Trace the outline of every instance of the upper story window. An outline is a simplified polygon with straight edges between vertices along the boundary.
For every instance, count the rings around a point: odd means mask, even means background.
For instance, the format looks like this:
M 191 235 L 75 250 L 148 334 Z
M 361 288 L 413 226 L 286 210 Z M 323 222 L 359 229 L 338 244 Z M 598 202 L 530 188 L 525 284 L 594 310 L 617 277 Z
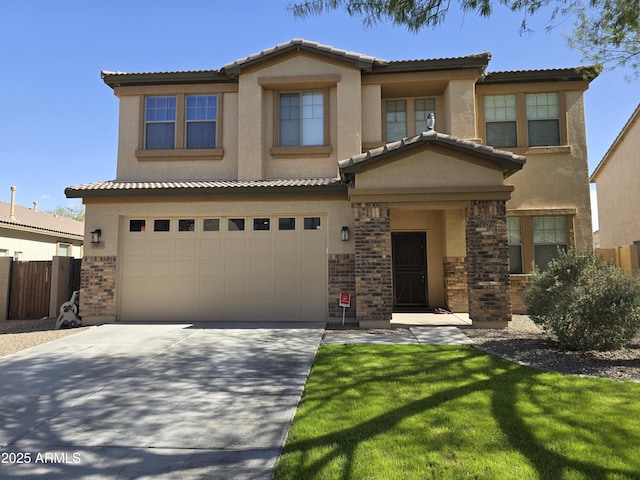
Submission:
M 563 136 L 561 126 L 561 107 L 560 94 L 556 92 L 546 92 L 542 93 L 520 93 L 497 95 L 483 95 L 484 134 L 486 144 L 497 148 L 516 147 L 561 146 L 563 142 Z
M 385 101 L 385 117 L 386 141 L 390 142 L 402 139 L 410 135 L 415 135 L 427 130 L 427 118 L 430 113 L 435 114 L 435 99 L 397 99 Z
M 187 95 L 186 100 L 186 148 L 193 149 L 210 149 L 215 148 L 216 144 L 217 101 L 217 95 Z
M 144 100 L 144 130 L 143 149 L 135 154 L 145 158 L 166 157 L 170 155 L 183 155 L 192 157 L 200 155 L 211 156 L 217 154 L 211 152 L 218 148 L 219 114 L 221 98 L 217 95 L 211 94 L 179 94 L 168 96 L 147 96 Z
M 528 142 L 529 146 L 543 146 L 560 145 L 560 125 L 559 94 L 555 93 L 545 93 L 525 94 L 528 138 Z
M 146 98 L 145 111 L 145 149 L 149 150 L 160 149 L 173 149 L 175 145 L 176 102 L 176 96 L 155 96 Z
M 513 147 L 517 146 L 517 118 L 516 95 L 488 95 L 484 97 L 484 113 L 486 138 L 486 144 L 496 147 Z
M 323 91 L 310 91 L 306 92 L 298 92 L 280 93 L 279 98 L 279 146 L 320 146 L 325 144 L 325 133 L 324 129 L 325 121 L 325 96 Z

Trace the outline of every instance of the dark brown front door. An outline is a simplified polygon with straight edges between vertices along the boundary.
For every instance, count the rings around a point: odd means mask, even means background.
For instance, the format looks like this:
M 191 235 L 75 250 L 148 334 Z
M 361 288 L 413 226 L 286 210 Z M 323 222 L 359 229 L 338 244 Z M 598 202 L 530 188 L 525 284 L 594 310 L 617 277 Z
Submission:
M 394 290 L 394 308 L 400 309 L 419 310 L 428 308 L 427 284 L 426 232 L 394 232 L 392 236 L 392 255 Z

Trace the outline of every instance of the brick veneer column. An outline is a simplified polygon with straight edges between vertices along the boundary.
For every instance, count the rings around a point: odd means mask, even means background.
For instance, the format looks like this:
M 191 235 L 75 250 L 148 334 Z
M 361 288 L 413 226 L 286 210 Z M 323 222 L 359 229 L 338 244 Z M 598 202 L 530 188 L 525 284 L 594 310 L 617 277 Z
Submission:
M 391 319 L 393 306 L 390 219 L 390 209 L 386 203 L 363 203 L 356 206 L 356 215 L 354 227 L 354 232 L 356 252 L 355 257 L 355 267 L 357 302 L 357 318 L 361 326 L 374 325 L 388 325 Z
M 469 307 L 468 294 L 468 282 L 465 257 L 446 257 L 443 261 L 444 278 L 445 288 L 445 301 L 448 309 L 454 312 L 467 312 Z
M 328 293 L 328 307 L 329 317 L 337 317 L 342 318 L 343 308 L 339 306 L 339 296 L 341 292 L 346 292 L 351 294 L 351 307 L 346 308 L 345 315 L 346 318 L 356 318 L 355 273 L 355 254 L 330 254 L 328 260 L 328 278 L 329 282 Z
M 85 323 L 111 321 L 115 320 L 116 263 L 116 256 L 85 256 L 82 261 L 81 272 L 80 307 L 80 313 Z
M 469 314 L 475 327 L 504 328 L 511 319 L 511 298 L 509 272 L 509 258 L 505 201 L 472 201 L 467 213 L 466 232 L 467 267 L 468 276 Z

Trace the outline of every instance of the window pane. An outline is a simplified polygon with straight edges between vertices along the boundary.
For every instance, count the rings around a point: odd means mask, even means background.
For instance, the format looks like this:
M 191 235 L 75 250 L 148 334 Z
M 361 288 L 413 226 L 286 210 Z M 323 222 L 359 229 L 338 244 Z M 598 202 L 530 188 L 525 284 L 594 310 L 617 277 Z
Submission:
M 324 145 L 324 97 L 322 92 L 304 92 L 302 95 L 302 145 Z
M 407 137 L 407 114 L 406 101 L 402 100 L 386 101 L 386 129 L 387 133 L 386 138 L 387 142 L 395 141 Z
M 486 123 L 486 144 L 495 147 L 513 147 L 517 146 L 517 126 L 516 122 L 492 122 L 490 123 Z
M 208 149 L 215 148 L 215 134 L 216 126 L 215 122 L 206 121 L 208 122 L 191 122 L 187 123 L 187 129 L 186 148 L 191 149 Z
M 321 227 L 320 217 L 305 217 L 304 220 L 304 229 L 307 230 L 314 230 L 318 229 L 318 231 Z
M 522 262 L 522 247 L 519 245 L 509 245 L 509 260 L 510 274 L 518 274 L 523 273 Z
M 516 95 L 488 95 L 484 97 L 484 114 L 485 122 L 493 122 L 516 121 L 517 117 L 516 100 Z
M 180 219 L 179 221 L 178 230 L 182 232 L 191 232 L 195 230 L 195 219 Z
M 186 121 L 205 120 L 217 120 L 217 96 L 213 95 L 190 95 L 186 97 Z
M 284 217 L 278 219 L 279 225 L 279 230 L 295 230 L 295 217 Z
M 253 223 L 253 227 L 254 231 L 266 231 L 270 230 L 270 219 L 268 218 L 254 218 Z
M 130 224 L 129 229 L 130 232 L 144 232 L 146 227 L 146 221 L 144 220 L 130 220 Z
M 511 245 L 518 245 L 522 243 L 521 236 L 521 219 L 518 217 L 507 217 L 508 233 L 508 243 Z
M 148 123 L 146 126 L 146 138 L 145 149 L 151 150 L 158 149 L 174 149 L 175 133 L 175 127 L 174 123 Z
M 282 146 L 293 146 L 300 145 L 300 97 L 298 93 L 280 94 L 279 117 L 279 144 Z
M 170 220 L 168 219 L 158 219 L 154 220 L 154 231 L 157 232 L 166 232 L 170 231 Z
M 431 99 L 416 99 L 414 102 L 414 117 L 415 129 L 414 134 L 418 134 L 424 131 L 427 131 L 427 118 L 430 112 L 435 115 L 435 100 Z
M 212 218 L 208 219 L 204 219 L 203 222 L 203 231 L 219 231 L 220 227 L 220 220 L 217 218 Z
M 559 120 L 530 120 L 528 123 L 528 132 L 529 146 L 545 146 L 560 145 L 560 135 Z
M 228 230 L 231 231 L 244 231 L 245 227 L 245 220 L 243 219 L 229 219 L 228 222 Z

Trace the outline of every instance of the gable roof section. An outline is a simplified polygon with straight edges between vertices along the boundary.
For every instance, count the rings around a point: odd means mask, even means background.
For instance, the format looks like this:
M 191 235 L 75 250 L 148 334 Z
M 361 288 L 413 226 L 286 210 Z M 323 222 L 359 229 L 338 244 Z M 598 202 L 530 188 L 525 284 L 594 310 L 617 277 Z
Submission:
M 233 180 L 189 181 L 114 181 L 100 182 L 69 187 L 65 189 L 65 195 L 69 198 L 76 198 L 122 196 L 175 195 L 243 194 L 275 193 L 325 193 L 346 192 L 347 186 L 338 178 L 309 178 L 303 179 L 258 180 L 248 181 Z
M 632 127 L 640 117 L 640 103 L 638 105 L 620 132 L 607 151 L 590 177 L 590 182 L 596 182 L 598 176 L 604 169 L 608 163 L 609 160 L 620 143 L 622 143 Z
M 469 154 L 496 164 L 502 168 L 505 178 L 519 170 L 525 165 L 526 158 L 506 151 L 498 150 L 494 148 L 433 131 L 427 131 L 415 136 L 405 138 L 399 141 L 389 143 L 383 146 L 339 162 L 340 174 L 344 182 L 350 182 L 354 175 L 366 166 L 401 153 L 430 144 L 438 145 L 451 150 Z
M 293 51 L 307 51 L 323 55 L 337 59 L 354 63 L 355 67 L 365 71 L 371 70 L 374 65 L 384 65 L 389 63 L 385 60 L 359 53 L 336 48 L 315 42 L 299 38 L 293 40 L 276 45 L 276 46 L 224 65 L 224 71 L 231 76 L 236 76 L 240 75 L 243 69 L 279 55 Z
M 14 205 L 14 218 L 11 217 L 11 204 L 4 202 L 0 202 L 0 227 L 18 230 L 25 230 L 42 233 L 66 236 L 81 240 L 84 236 L 84 223 L 67 217 L 61 216 L 46 212 L 39 212 L 28 208 Z

